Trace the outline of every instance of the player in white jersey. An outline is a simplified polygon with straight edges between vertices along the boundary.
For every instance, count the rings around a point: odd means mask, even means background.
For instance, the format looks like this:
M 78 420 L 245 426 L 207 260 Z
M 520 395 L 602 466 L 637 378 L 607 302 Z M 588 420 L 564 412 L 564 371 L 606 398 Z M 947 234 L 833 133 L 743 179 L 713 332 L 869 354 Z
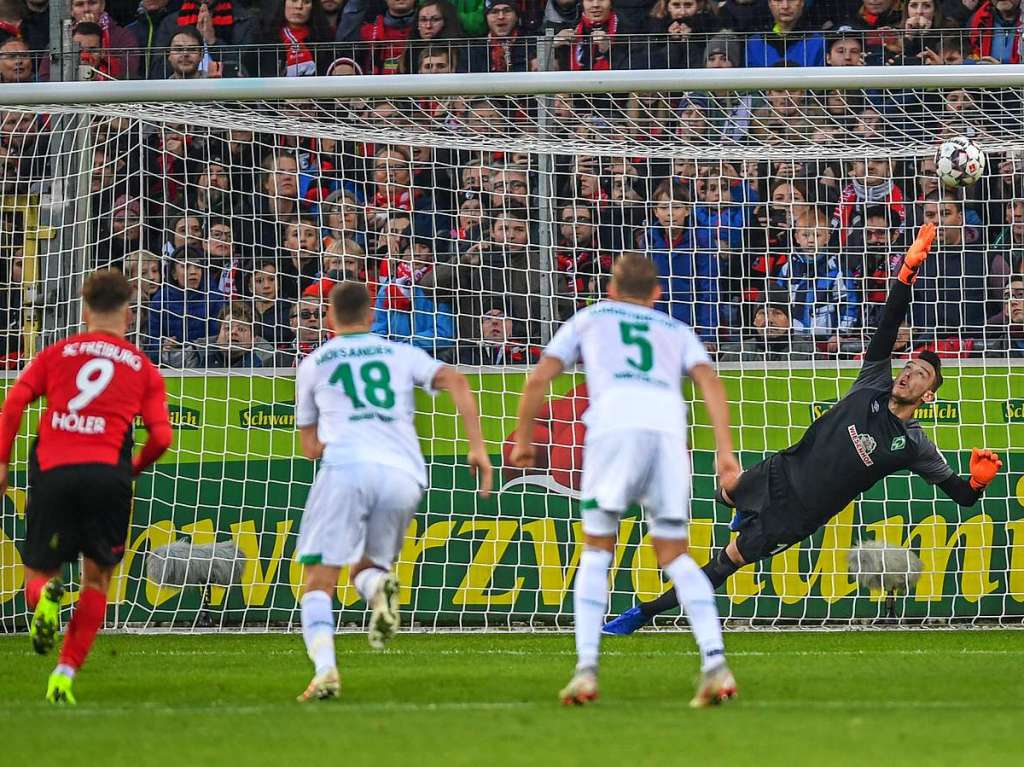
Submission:
M 519 408 L 518 439 L 510 458 L 517 467 L 533 466 L 535 449 L 530 440 L 534 421 L 552 380 L 582 358 L 591 405 L 583 416 L 587 427 L 584 451 L 581 507 L 585 546 L 581 556 L 574 589 L 577 666 L 570 683 L 559 694 L 563 703 L 581 704 L 598 698 L 597 671 L 602 624 L 608 601 L 608 577 L 621 515 L 633 502 L 643 504 L 658 562 L 674 583 L 701 652 L 702 679 L 690 705 L 701 708 L 734 697 L 737 685 L 725 661 L 719 618 L 710 582 L 688 554 L 688 509 L 690 498 L 690 463 L 686 445 L 687 413 L 681 390 L 683 375 L 688 375 L 700 389 L 716 436 L 718 481 L 729 484 L 739 473 L 739 464 L 733 452 L 724 389 L 701 342 L 689 327 L 652 307 L 661 295 L 654 263 L 640 254 L 628 253 L 617 259 L 608 291 L 611 299 L 581 310 L 556 333 L 526 383 Z
M 336 697 L 340 689 L 334 645 L 335 623 L 331 604 L 342 566 L 350 565 L 349 579 L 372 610 L 368 636 L 371 647 L 381 649 L 398 627 L 399 584 L 391 569 L 427 483 L 426 469 L 414 425 L 414 389 L 448 390 L 463 421 L 469 445 L 468 465 L 478 479 L 480 495 L 489 496 L 493 471 L 482 438 L 476 402 L 464 376 L 411 345 L 392 342 L 370 333 L 373 309 L 365 284 L 343 281 L 330 292 L 330 321 L 337 335 L 302 361 L 296 375 L 296 419 L 303 455 L 322 462 L 307 500 L 295 555 L 305 568 L 301 615 L 303 637 L 316 673 L 299 701 Z

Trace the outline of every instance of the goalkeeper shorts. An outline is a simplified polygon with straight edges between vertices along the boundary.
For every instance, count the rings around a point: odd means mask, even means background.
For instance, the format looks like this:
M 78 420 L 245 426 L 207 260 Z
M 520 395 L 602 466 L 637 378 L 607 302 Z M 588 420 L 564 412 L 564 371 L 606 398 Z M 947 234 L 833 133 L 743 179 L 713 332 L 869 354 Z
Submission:
M 621 516 L 632 503 L 641 504 L 653 538 L 684 539 L 688 537 L 691 467 L 684 440 L 678 436 L 650 430 L 621 430 L 603 434 L 596 438 L 587 440 L 584 447 L 581 504 L 584 533 L 597 536 L 609 536 L 617 533 Z
M 390 569 L 401 549 L 406 532 L 422 498 L 422 488 L 415 478 L 392 467 L 371 463 L 321 466 L 309 494 L 301 522 L 296 557 L 301 563 L 342 566 L 356 563 L 365 557 L 381 568 Z

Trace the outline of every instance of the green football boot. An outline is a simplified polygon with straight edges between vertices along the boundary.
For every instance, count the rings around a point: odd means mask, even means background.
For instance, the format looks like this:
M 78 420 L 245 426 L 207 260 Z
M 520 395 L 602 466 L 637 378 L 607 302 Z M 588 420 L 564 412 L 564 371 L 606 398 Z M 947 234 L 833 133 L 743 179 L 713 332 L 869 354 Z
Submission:
M 65 591 L 62 579 L 59 575 L 49 580 L 43 590 L 30 623 L 30 637 L 34 651 L 42 655 L 49 653 L 55 645 L 60 629 L 60 603 Z
M 73 679 L 67 675 L 54 671 L 49 677 L 46 695 L 47 701 L 60 705 L 76 705 L 76 700 L 72 692 L 72 685 Z

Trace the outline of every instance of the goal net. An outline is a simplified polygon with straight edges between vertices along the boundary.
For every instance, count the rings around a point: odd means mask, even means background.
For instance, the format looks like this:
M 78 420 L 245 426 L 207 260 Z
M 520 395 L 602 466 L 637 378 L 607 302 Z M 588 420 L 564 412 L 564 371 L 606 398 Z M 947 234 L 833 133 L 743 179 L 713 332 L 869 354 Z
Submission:
M 811 421 L 844 395 L 855 376 L 894 269 L 918 225 L 938 222 L 939 238 L 894 353 L 896 366 L 915 349 L 932 348 L 944 358 L 945 386 L 916 416 L 955 470 L 965 475 L 971 447 L 999 451 L 1004 469 L 977 506 L 962 509 L 919 478 L 900 473 L 879 484 L 807 540 L 739 573 L 718 596 L 729 625 L 1020 621 L 1024 614 L 1024 267 L 1024 77 L 1014 68 L 899 69 L 791 70 L 565 73 L 192 82 L 59 84 L 1 91 L 0 221 L 6 386 L 44 345 L 78 330 L 80 281 L 95 267 L 123 268 L 136 290 L 133 339 L 162 368 L 170 395 L 175 445 L 138 483 L 126 554 L 111 587 L 107 627 L 265 629 L 296 626 L 302 568 L 292 557 L 314 466 L 298 456 L 294 423 L 294 365 L 326 338 L 324 295 L 339 278 L 365 281 L 375 297 L 374 330 L 463 368 L 476 390 L 500 491 L 480 501 L 464 463 L 465 442 L 447 398 L 417 398 L 418 424 L 431 482 L 396 565 L 404 611 L 422 628 L 569 626 L 581 540 L 578 501 L 587 391 L 580 373 L 558 379 L 536 431 L 541 466 L 524 474 L 505 463 L 524 375 L 561 321 L 604 296 L 612 259 L 625 249 L 644 252 L 657 263 L 664 291 L 659 307 L 692 325 L 712 351 L 728 388 L 737 447 L 746 466 L 797 441 Z M 0 627 L 20 632 L 27 626 L 18 543 L 24 538 L 28 456 L 39 403 L 17 438 L 11 484 L 0 515 Z M 701 404 L 692 403 L 692 552 L 701 565 L 728 541 L 730 514 L 713 502 L 713 439 Z M 624 515 L 611 576 L 613 614 L 665 590 L 640 509 Z M 919 581 L 895 596 L 858 585 L 847 552 L 865 540 L 913 551 L 923 563 Z M 933 164 L 938 142 L 966 134 L 984 149 L 989 163 L 983 180 L 959 193 L 940 188 Z M 365 607 L 344 576 L 337 589 L 342 627 L 362 627 Z

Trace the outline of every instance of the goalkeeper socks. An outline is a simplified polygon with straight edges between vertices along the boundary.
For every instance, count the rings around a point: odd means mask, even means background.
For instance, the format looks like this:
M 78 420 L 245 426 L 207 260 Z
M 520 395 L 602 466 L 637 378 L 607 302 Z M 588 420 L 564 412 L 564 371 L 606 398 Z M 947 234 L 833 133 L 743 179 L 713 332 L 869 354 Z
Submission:
M 642 615 L 648 618 L 652 618 L 657 615 L 680 606 L 679 600 L 677 595 L 675 589 L 670 589 L 657 598 L 649 602 L 641 602 L 639 606 Z
M 701 671 L 706 672 L 715 668 L 725 662 L 724 648 L 718 612 L 710 582 L 691 557 L 684 553 L 668 564 L 664 569 L 674 583 L 677 594 L 687 616 L 701 654 Z
M 385 570 L 375 567 L 369 567 L 360 571 L 353 579 L 353 583 L 357 591 L 365 602 L 369 603 L 376 592 L 382 578 L 388 574 Z
M 42 592 L 49 581 L 48 577 L 40 576 L 29 580 L 25 585 L 25 598 L 28 609 L 34 610 L 40 600 Z
M 106 605 L 106 594 L 94 588 L 86 588 L 81 591 L 66 633 L 60 652 L 59 663 L 78 670 L 84 663 L 105 615 Z
M 591 548 L 585 548 L 581 555 L 580 562 L 576 575 L 574 593 L 575 615 L 575 635 L 579 669 L 597 666 L 602 628 L 606 611 L 608 595 L 608 572 L 612 562 L 612 552 Z
M 336 662 L 334 642 L 335 626 L 332 610 L 332 597 L 325 591 L 309 591 L 300 599 L 302 632 L 308 656 L 315 666 L 315 673 L 319 675 L 337 666 Z
M 713 589 L 715 590 L 723 584 L 731 575 L 741 568 L 734 563 L 728 555 L 726 549 L 723 548 L 702 570 L 704 574 L 710 582 Z

